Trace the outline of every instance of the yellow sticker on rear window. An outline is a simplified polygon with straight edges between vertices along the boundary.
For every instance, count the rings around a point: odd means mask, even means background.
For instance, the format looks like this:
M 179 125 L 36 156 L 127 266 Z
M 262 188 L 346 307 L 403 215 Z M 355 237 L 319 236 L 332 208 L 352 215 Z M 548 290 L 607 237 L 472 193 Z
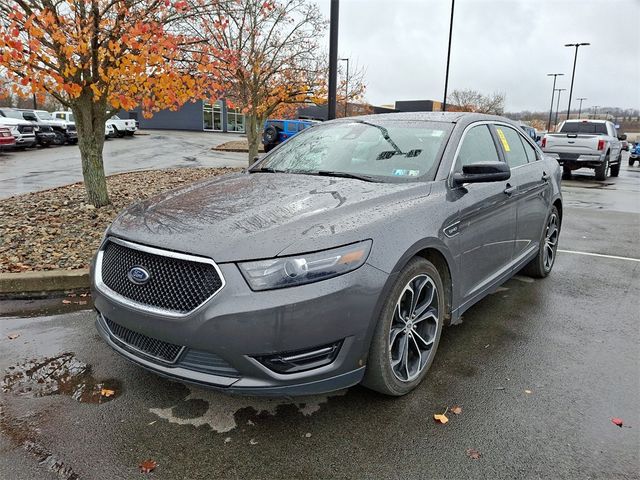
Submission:
M 504 148 L 505 152 L 510 152 L 510 147 L 506 138 L 503 132 L 500 128 L 496 128 L 497 132 L 498 135 Z

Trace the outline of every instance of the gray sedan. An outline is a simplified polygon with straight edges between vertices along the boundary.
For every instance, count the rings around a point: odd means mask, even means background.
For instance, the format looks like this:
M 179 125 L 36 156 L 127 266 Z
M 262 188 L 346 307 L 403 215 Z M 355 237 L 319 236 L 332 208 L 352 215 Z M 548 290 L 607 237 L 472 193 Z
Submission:
M 274 395 L 312 394 L 345 388 L 360 383 L 388 395 L 404 395 L 421 383 L 434 358 L 443 326 L 460 321 L 462 313 L 520 270 L 537 277 L 547 277 L 554 264 L 562 216 L 560 170 L 515 123 L 501 117 L 462 113 L 418 113 L 365 116 L 327 122 L 304 131 L 277 147 L 247 171 L 194 184 L 130 206 L 111 225 L 93 263 L 93 282 L 98 332 L 115 351 L 147 369 L 166 376 L 235 393 Z

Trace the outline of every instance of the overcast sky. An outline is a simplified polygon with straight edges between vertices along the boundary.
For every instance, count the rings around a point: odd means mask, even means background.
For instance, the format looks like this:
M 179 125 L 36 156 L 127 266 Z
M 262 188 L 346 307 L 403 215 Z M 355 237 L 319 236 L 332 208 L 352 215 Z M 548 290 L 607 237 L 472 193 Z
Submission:
M 487 93 L 496 91 L 506 93 L 506 111 L 534 110 L 540 112 L 549 108 L 553 80 L 546 73 L 564 73 L 565 77 L 558 77 L 558 88 L 566 88 L 561 101 L 566 107 L 575 49 L 564 47 L 565 43 L 590 42 L 591 46 L 579 47 L 573 98 L 588 97 L 583 106 L 618 106 L 624 108 L 640 108 L 640 0 L 456 0 L 450 74 L 449 90 L 471 88 Z M 392 103 L 396 100 L 432 99 L 441 100 L 443 92 L 451 0 L 341 0 L 340 6 L 339 56 L 346 57 L 366 68 L 367 100 L 376 105 Z M 316 0 L 328 18 L 330 0 Z

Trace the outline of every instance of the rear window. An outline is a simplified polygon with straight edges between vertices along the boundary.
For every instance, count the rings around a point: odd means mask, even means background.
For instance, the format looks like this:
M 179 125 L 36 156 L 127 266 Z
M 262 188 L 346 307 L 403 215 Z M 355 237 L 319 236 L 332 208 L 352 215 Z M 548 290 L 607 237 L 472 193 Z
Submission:
M 563 126 L 560 131 L 560 133 L 592 134 L 607 134 L 607 129 L 605 123 L 579 122 L 565 122 Z

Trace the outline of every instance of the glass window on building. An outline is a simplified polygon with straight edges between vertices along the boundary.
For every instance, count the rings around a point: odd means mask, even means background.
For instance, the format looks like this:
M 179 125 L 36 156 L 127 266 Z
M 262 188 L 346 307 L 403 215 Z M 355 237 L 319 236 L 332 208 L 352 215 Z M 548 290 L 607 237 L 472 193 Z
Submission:
M 213 105 L 207 102 L 203 102 L 203 129 L 206 131 L 222 131 L 222 101 L 216 101 Z
M 245 117 L 240 109 L 228 108 L 227 113 L 227 132 L 238 132 L 245 133 Z

